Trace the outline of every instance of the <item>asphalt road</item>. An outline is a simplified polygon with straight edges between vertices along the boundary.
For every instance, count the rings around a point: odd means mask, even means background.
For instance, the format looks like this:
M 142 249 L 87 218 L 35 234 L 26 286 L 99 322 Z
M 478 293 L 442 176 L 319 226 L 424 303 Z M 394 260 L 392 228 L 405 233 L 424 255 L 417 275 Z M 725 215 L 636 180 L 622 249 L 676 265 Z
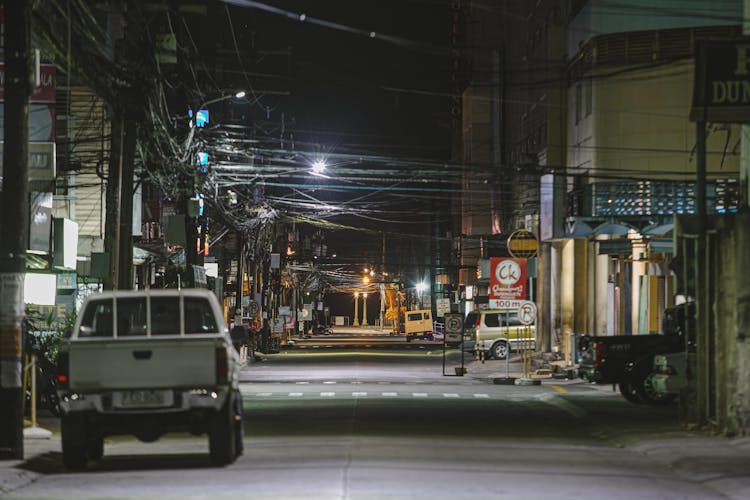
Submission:
M 244 368 L 242 388 L 245 411 L 245 454 L 227 468 L 209 467 L 206 438 L 176 435 L 148 444 L 129 438 L 108 439 L 103 460 L 76 474 L 63 470 L 58 440 L 27 444 L 29 459 L 17 468 L 29 479 L 5 494 L 7 498 L 61 499 L 138 498 L 283 498 L 338 499 L 414 498 L 449 499 L 478 498 L 701 498 L 743 498 L 749 486 L 748 449 L 725 446 L 726 442 L 682 430 L 676 420 L 676 407 L 642 407 L 629 404 L 609 389 L 565 380 L 548 380 L 537 386 L 494 385 L 491 378 L 504 369 L 504 362 L 468 363 L 466 377 L 443 376 L 442 356 L 430 350 L 341 350 L 317 352 L 284 352 Z

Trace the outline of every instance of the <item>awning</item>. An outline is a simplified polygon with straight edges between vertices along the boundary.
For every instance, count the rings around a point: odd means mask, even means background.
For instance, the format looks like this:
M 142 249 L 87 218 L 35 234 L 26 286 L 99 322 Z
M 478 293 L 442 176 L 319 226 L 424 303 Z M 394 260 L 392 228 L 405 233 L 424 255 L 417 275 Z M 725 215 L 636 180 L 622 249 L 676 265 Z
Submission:
M 640 233 L 644 235 L 655 236 L 671 235 L 674 227 L 674 223 L 668 223 L 666 224 L 653 224 L 644 228 Z

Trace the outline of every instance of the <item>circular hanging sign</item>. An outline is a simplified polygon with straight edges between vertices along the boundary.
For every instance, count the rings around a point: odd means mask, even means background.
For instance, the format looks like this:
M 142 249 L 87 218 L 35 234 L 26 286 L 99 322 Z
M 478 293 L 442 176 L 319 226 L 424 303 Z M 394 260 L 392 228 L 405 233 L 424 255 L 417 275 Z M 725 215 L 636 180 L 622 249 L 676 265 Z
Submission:
M 518 310 L 518 318 L 520 322 L 524 325 L 532 325 L 536 321 L 537 311 L 537 307 L 535 303 L 530 301 L 524 301 L 520 306 Z
M 460 334 L 462 331 L 463 323 L 462 319 L 460 315 L 446 315 L 445 324 L 445 329 L 446 333 L 453 334 Z
M 539 244 L 537 239 L 533 233 L 525 229 L 520 229 L 513 232 L 509 237 L 507 243 L 508 250 L 512 257 L 517 258 L 531 258 L 536 256 L 537 254 Z
M 250 302 L 248 306 L 248 311 L 251 317 L 254 317 L 258 315 L 260 311 L 260 307 L 258 303 L 255 301 L 250 301 Z

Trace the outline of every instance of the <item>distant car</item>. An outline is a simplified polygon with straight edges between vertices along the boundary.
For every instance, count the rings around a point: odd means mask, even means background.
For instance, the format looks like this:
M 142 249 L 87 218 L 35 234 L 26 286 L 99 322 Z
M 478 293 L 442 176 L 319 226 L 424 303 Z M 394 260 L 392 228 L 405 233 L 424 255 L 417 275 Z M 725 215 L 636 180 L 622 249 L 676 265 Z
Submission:
M 536 345 L 535 327 L 523 325 L 519 319 L 517 309 L 488 309 L 469 312 L 464 321 L 464 350 L 472 352 L 481 351 L 487 358 L 506 359 L 511 351 L 520 351 L 525 349 L 534 350 Z
M 413 310 L 405 312 L 404 331 L 407 342 L 416 339 L 427 339 L 429 340 L 433 338 L 433 321 L 431 311 L 430 309 L 423 309 L 419 310 Z

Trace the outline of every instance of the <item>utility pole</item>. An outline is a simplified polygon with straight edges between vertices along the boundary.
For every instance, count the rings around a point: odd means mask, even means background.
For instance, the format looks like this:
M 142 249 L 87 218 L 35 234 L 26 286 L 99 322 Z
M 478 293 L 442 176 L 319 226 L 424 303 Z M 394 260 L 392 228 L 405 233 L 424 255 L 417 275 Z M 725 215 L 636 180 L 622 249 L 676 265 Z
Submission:
M 29 213 L 28 186 L 28 134 L 29 100 L 32 92 L 30 62 L 31 2 L 27 0 L 5 2 L 5 28 L 4 39 L 5 61 L 5 112 L 2 197 L 0 208 L 0 230 L 3 236 L 0 240 L 0 459 L 23 459 L 23 440 L 22 338 L 22 325 L 24 314 L 23 287 L 26 261 Z

